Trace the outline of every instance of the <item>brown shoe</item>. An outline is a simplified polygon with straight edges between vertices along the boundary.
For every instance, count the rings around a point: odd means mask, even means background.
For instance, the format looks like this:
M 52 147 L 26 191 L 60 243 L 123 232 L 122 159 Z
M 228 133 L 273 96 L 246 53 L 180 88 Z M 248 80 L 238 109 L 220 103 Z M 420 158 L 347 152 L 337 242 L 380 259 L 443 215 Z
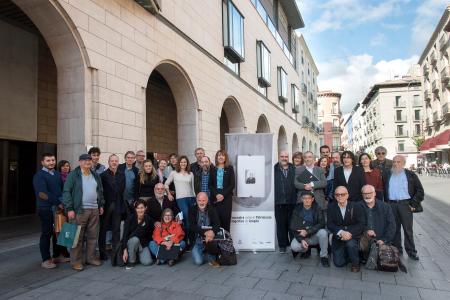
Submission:
M 360 266 L 358 265 L 352 265 L 351 270 L 351 272 L 356 272 L 354 273 L 360 272 Z
M 82 264 L 80 263 L 74 263 L 76 264 L 72 264 L 72 269 L 76 270 L 77 271 L 83 271 L 84 268 Z
M 101 266 L 102 264 L 102 263 L 99 259 L 95 258 L 96 259 L 93 259 L 87 262 L 87 264 L 95 266 Z
M 41 267 L 45 268 L 46 269 L 53 269 L 57 267 L 57 265 L 50 259 L 48 260 L 47 260 L 41 263 Z
M 220 264 L 216 261 L 212 261 L 208 263 L 210 264 L 209 265 L 213 267 L 214 268 L 219 268 L 220 266 Z
M 66 257 L 65 257 L 62 255 L 59 256 L 55 258 L 53 258 L 53 263 L 65 263 L 70 262 L 70 258 Z

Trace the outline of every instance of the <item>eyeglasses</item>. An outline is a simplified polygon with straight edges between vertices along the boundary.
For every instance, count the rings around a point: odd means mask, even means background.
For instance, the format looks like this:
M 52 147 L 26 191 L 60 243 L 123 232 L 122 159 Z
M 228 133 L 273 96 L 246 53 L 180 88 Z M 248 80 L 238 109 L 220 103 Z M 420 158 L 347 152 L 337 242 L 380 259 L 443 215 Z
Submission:
M 335 197 L 343 197 L 347 195 L 347 193 L 335 193 L 335 195 L 334 193 Z
M 377 152 L 376 155 L 384 155 L 387 153 L 383 152 Z

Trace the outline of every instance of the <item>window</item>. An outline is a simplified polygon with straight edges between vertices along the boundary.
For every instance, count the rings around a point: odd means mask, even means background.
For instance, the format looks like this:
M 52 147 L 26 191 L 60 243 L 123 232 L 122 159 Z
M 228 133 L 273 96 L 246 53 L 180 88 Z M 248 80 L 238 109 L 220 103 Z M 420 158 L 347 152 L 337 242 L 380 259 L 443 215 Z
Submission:
M 324 144 L 324 139 L 323 138 L 319 138 L 319 142 L 320 146 L 323 146 Z
M 402 100 L 401 96 L 395 96 L 395 107 L 400 107 L 404 106 L 404 104 Z
M 260 85 L 261 86 L 265 87 L 269 87 L 270 85 L 271 78 L 270 69 L 270 52 L 262 41 L 257 41 L 257 71 L 258 81 Z
M 420 121 L 421 119 L 421 117 L 420 110 L 415 110 L 414 113 L 414 120 L 416 121 Z
M 420 99 L 420 95 L 414 95 L 413 98 L 413 105 L 416 106 L 422 106 L 422 103 Z
M 397 125 L 397 136 L 404 136 L 404 126 L 402 125 Z
M 332 105 L 332 114 L 338 114 L 338 109 L 337 105 L 339 105 L 335 102 L 333 102 Z
M 337 119 L 333 119 L 333 127 L 339 127 L 339 120 Z
M 244 61 L 244 18 L 234 5 L 231 0 L 223 0 L 223 39 L 225 50 L 225 56 L 233 63 L 238 63 Z
M 287 89 L 288 85 L 287 78 L 287 74 L 282 67 L 278 67 L 278 77 L 277 75 L 278 83 L 278 97 L 279 101 L 283 103 L 287 102 Z
M 257 86 L 257 90 L 261 93 L 266 97 L 267 97 L 267 87 L 263 87 L 259 85 Z
M 402 121 L 402 110 L 396 110 L 396 121 Z
M 236 74 L 239 75 L 240 73 L 240 67 L 239 63 L 234 63 L 230 61 L 226 56 L 224 59 L 224 64 L 232 71 Z
M 417 136 L 421 135 L 421 125 L 419 124 L 415 124 L 415 136 Z
M 299 95 L 299 90 L 295 84 L 291 84 L 291 98 L 292 108 L 292 112 L 296 114 L 300 112 Z
M 333 143 L 332 147 L 335 152 L 340 146 L 340 137 L 333 137 Z
M 405 147 L 404 146 L 404 141 L 398 141 L 398 152 L 404 152 Z

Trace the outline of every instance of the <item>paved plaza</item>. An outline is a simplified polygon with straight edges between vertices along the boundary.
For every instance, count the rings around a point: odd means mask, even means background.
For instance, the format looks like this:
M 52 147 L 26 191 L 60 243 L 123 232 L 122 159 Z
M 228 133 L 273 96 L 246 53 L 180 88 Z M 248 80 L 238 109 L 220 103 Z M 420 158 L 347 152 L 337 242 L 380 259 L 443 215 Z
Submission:
M 290 254 L 266 253 L 239 253 L 237 266 L 213 269 L 207 265 L 199 267 L 193 265 L 190 259 L 190 255 L 186 255 L 179 264 L 171 268 L 166 265 L 145 267 L 139 266 L 131 270 L 111 267 L 108 261 L 103 267 L 88 267 L 82 272 L 73 272 L 68 264 L 59 266 L 58 270 L 45 270 L 40 267 L 38 244 L 29 245 L 30 240 L 37 237 L 36 233 L 16 240 L 17 245 L 12 245 L 8 238 L 0 242 L 0 299 L 7 299 L 138 299 L 325 299 L 430 299 L 434 300 L 450 298 L 450 179 L 421 176 L 427 196 L 424 202 L 424 213 L 415 215 L 415 234 L 420 261 L 416 262 L 403 257 L 409 273 L 385 273 L 361 269 L 360 273 L 351 273 L 349 268 L 323 268 L 320 264 L 315 249 L 310 259 L 304 260 L 297 257 L 294 261 Z M 10 252 L 4 247 L 14 247 Z M 20 243 L 25 244 L 20 249 Z

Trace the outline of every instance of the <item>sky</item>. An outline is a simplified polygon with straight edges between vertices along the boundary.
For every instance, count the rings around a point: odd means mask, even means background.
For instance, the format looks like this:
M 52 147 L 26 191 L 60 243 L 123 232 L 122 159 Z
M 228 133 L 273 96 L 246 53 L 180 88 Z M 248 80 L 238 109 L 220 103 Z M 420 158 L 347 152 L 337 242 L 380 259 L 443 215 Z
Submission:
M 341 108 L 343 113 L 349 113 L 357 103 L 365 97 L 373 84 L 406 74 L 411 65 L 417 63 L 420 56 L 424 49 L 450 0 L 300 0 L 296 0 L 306 26 L 298 31 L 303 34 L 314 59 L 319 70 L 318 84 L 320 90 L 331 90 L 342 93 Z

